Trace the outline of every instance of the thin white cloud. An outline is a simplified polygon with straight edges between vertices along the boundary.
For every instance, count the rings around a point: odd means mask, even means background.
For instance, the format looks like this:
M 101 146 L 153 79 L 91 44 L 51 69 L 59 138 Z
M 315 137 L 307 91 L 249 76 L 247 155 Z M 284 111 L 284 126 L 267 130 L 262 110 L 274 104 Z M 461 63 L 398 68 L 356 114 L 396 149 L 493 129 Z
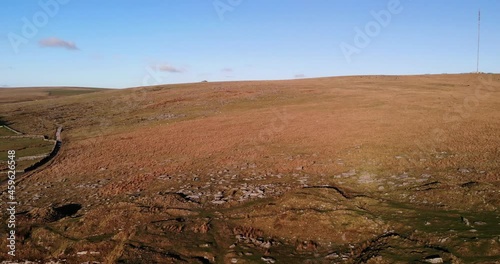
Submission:
M 306 76 L 303 74 L 297 74 L 293 76 L 296 78 L 303 78 Z
M 224 68 L 220 71 L 228 73 L 233 72 L 233 69 L 231 68 Z
M 185 72 L 185 69 L 176 67 L 166 64 L 163 64 L 159 65 L 155 65 L 151 67 L 156 71 L 160 71 L 174 73 L 180 73 Z
M 66 41 L 55 37 L 51 37 L 51 38 L 40 39 L 39 44 L 42 48 L 43 47 L 64 48 L 70 50 L 79 50 L 79 49 L 74 42 Z

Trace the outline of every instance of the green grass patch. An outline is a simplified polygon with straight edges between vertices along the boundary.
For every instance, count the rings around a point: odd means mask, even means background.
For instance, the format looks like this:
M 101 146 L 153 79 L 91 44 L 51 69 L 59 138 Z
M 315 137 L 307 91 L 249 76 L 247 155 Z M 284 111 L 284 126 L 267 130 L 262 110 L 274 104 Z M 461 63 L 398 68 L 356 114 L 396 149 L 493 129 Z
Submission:
M 13 136 L 17 134 L 12 131 L 2 126 L 0 128 L 0 136 Z
M 100 89 L 52 89 L 54 90 L 49 90 L 47 91 L 49 96 L 69 96 L 83 94 L 91 93 L 101 91 Z
M 94 243 L 105 241 L 109 241 L 115 234 L 109 233 L 111 234 L 102 234 L 94 236 L 88 237 L 85 239 L 88 241 Z
M 16 150 L 16 158 L 27 156 L 37 155 L 47 153 L 51 151 L 54 144 L 53 142 L 44 140 L 40 138 L 2 138 L 0 141 L 0 160 L 6 160 L 7 156 L 7 150 Z
M 44 140 L 40 138 L 0 138 L 0 161 L 3 165 L 7 161 L 8 155 L 8 150 L 15 150 L 16 170 L 23 170 L 35 163 L 43 158 L 43 157 L 27 160 L 23 160 L 19 161 L 18 159 L 24 157 L 35 156 L 39 156 L 50 153 L 52 151 L 54 144 L 53 142 Z

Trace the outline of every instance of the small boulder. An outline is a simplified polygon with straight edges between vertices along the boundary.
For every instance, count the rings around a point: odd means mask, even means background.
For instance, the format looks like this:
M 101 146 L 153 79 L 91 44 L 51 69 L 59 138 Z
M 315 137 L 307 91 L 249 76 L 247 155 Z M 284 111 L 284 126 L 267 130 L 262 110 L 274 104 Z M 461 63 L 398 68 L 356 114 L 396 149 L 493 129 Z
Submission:
M 429 256 L 424 259 L 425 262 L 434 264 L 443 263 L 444 263 L 443 259 L 438 255 L 431 255 L 433 256 Z

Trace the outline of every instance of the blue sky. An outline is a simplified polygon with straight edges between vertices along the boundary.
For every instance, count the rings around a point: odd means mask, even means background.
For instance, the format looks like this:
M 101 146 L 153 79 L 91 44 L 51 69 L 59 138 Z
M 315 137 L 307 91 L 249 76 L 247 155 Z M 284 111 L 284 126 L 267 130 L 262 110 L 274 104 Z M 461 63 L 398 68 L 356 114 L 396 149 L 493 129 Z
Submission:
M 268 0 L 91 0 L 3 0 L 0 12 L 0 86 L 82 86 L 120 88 L 167 83 L 198 82 L 202 80 L 217 81 L 284 79 L 330 76 L 380 74 L 412 74 L 473 72 L 476 68 L 477 12 L 481 8 L 482 19 L 481 72 L 500 72 L 500 1 L 488 0 L 471 1 L 377 0 L 290 0 L 286 1 Z M 380 21 L 374 17 L 373 12 L 380 14 L 390 14 L 390 22 L 384 15 Z M 365 42 L 354 42 L 358 34 L 365 34 Z M 350 56 L 346 56 L 345 47 L 353 48 Z

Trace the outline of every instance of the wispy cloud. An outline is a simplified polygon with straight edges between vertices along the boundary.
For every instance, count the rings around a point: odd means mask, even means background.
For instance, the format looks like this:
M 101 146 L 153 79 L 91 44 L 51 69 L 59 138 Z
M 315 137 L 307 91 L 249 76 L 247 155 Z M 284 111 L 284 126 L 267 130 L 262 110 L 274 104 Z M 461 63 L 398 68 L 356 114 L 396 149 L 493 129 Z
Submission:
M 231 68 L 224 68 L 220 71 L 228 73 L 233 72 L 233 69 Z
M 156 71 L 160 71 L 174 73 L 181 73 L 186 71 L 186 70 L 182 68 L 176 67 L 166 64 L 162 64 L 158 65 L 153 65 L 152 68 Z
M 42 48 L 43 47 L 64 48 L 70 50 L 79 50 L 79 49 L 74 42 L 66 41 L 55 37 L 51 37 L 51 38 L 40 39 L 39 44 Z
M 293 76 L 296 78 L 303 78 L 306 76 L 303 74 L 297 74 Z

